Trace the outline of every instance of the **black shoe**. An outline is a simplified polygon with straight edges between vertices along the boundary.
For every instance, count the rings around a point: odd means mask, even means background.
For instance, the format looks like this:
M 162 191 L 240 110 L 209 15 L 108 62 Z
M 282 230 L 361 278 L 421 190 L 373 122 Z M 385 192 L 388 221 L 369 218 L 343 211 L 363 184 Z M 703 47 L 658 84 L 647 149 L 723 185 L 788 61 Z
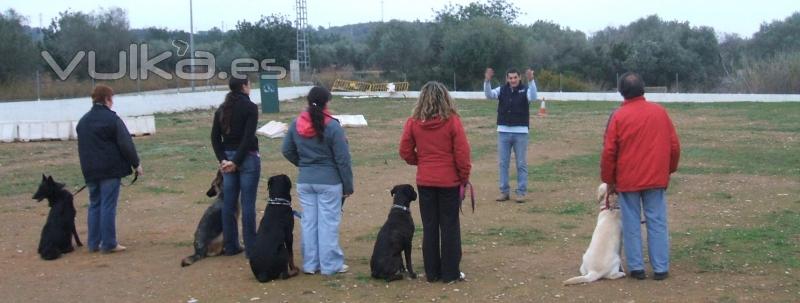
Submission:
M 668 272 L 659 273 L 657 272 L 655 273 L 654 274 L 654 280 L 664 280 L 664 279 L 668 278 L 669 274 Z
M 225 250 L 223 254 L 225 256 L 232 256 L 237 255 L 245 251 L 240 247 L 233 251 L 229 251 Z
M 632 270 L 634 271 L 630 271 L 630 275 L 629 276 L 638 280 L 642 280 L 646 279 L 646 275 L 644 270 Z

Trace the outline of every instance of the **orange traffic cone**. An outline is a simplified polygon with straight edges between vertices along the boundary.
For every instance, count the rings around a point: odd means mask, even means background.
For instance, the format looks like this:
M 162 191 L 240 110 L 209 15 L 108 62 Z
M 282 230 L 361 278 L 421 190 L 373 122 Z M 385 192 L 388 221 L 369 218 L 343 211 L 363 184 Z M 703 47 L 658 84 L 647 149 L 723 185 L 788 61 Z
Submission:
M 540 107 L 538 113 L 538 115 L 542 117 L 547 116 L 547 113 L 545 101 L 546 100 L 542 99 Z

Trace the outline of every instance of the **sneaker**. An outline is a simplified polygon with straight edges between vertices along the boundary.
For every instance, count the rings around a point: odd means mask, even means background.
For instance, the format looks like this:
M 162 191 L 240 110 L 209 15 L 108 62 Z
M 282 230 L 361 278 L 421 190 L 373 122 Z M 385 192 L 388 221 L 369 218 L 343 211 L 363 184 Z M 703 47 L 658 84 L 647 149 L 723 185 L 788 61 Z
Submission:
M 646 275 L 644 270 L 634 270 L 630 271 L 630 277 L 638 280 L 642 280 L 646 279 Z
M 668 272 L 664 272 L 660 273 L 655 271 L 653 280 L 663 280 L 668 278 L 669 274 Z
M 515 202 L 516 201 L 518 203 L 525 203 L 526 201 L 526 195 L 518 195 L 517 194 Z
M 510 200 L 510 198 L 509 194 L 505 193 L 501 193 L 495 200 L 495 201 L 500 202 L 506 201 Z
M 106 251 L 104 251 L 102 252 L 107 254 L 110 253 L 121 252 L 126 250 L 127 248 L 124 246 L 118 244 L 118 245 L 110 250 Z
M 456 282 L 462 282 L 466 280 L 466 276 L 464 272 L 460 272 L 459 275 L 460 276 L 456 279 L 451 281 L 445 281 L 445 283 L 450 284 L 452 284 Z
M 339 269 L 338 273 L 347 273 L 349 269 L 349 266 L 345 264 L 344 264 L 340 270 Z
M 302 272 L 306 275 L 315 275 L 316 273 L 316 271 L 310 271 L 312 272 L 306 271 Z

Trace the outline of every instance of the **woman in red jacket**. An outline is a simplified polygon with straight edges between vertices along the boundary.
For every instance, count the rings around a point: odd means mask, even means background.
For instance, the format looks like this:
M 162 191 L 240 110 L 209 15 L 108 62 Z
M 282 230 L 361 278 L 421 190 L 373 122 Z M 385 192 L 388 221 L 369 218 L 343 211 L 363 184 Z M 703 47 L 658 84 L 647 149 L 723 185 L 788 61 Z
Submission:
M 400 156 L 409 164 L 418 166 L 416 179 L 419 193 L 420 212 L 423 225 L 423 258 L 427 281 L 432 282 L 441 280 L 447 283 L 464 280 L 465 276 L 460 270 L 459 265 L 462 256 L 459 217 L 459 187 L 468 182 L 471 166 L 469 144 L 453 100 L 443 84 L 434 81 L 426 83 L 421 89 L 420 95 L 410 118 L 406 121 L 399 149 Z

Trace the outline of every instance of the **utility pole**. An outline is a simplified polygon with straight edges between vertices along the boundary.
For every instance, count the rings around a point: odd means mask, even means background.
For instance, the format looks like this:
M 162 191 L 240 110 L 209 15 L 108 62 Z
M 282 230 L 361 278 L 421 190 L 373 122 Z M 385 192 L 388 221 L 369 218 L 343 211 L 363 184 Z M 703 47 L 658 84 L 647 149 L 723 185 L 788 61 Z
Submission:
M 385 1 L 381 0 L 381 21 L 383 24 L 384 20 L 384 2 Z
M 295 23 L 297 31 L 296 42 L 297 60 L 299 61 L 300 69 L 304 71 L 308 71 L 310 64 L 310 58 L 307 37 L 307 5 L 306 0 L 296 0 L 296 21 Z
M 191 85 L 191 91 L 193 92 L 195 91 L 194 74 L 194 67 L 195 63 L 194 58 L 194 51 L 193 28 L 193 7 L 192 0 L 190 0 L 190 53 L 190 57 L 191 63 L 190 70 L 192 74 Z

